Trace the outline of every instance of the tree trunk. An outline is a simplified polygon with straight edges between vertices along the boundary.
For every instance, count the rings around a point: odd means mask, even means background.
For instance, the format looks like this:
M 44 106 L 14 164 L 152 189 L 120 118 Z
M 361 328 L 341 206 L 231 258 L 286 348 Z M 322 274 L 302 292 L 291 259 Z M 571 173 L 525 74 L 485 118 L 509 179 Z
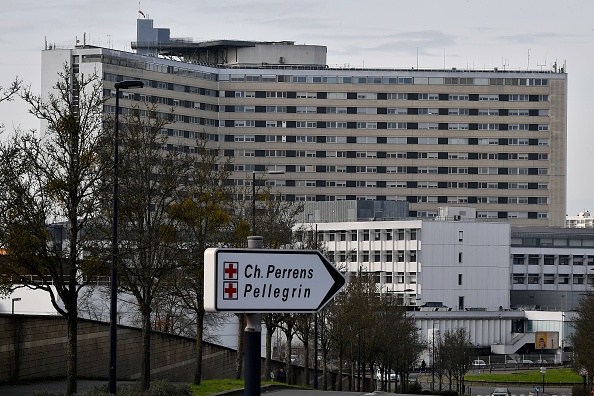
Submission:
M 140 382 L 141 390 L 144 391 L 148 390 L 150 388 L 151 376 L 150 370 L 151 368 L 151 330 L 150 313 L 150 309 L 144 308 L 142 310 L 142 346 L 141 369 L 141 377 Z
M 237 314 L 238 322 L 238 343 L 236 359 L 236 366 L 235 379 L 241 379 L 242 370 L 243 354 L 244 329 L 245 328 L 244 323 L 244 314 Z
M 77 315 L 77 311 L 75 308 L 74 312 L 68 310 L 67 325 L 67 395 L 73 395 L 77 393 L 77 323 L 78 325 Z
M 272 371 L 271 357 L 272 353 L 272 340 L 274 331 L 270 331 L 272 330 L 267 325 L 266 334 L 266 347 L 265 345 L 266 350 L 265 355 L 266 353 L 265 366 L 265 374 L 267 377 L 269 376 Z M 266 322 L 271 322 L 270 320 L 266 320 Z M 272 378 L 269 379 L 274 379 L 274 375 L 273 374 Z
M 304 361 L 305 371 L 305 386 L 310 386 L 310 372 L 309 367 L 310 369 L 309 352 L 309 328 L 308 328 L 304 335 L 304 344 L 305 354 L 304 358 L 305 362 Z
M 292 338 L 290 335 L 291 331 L 289 331 L 285 334 L 286 336 L 285 351 L 285 359 L 287 378 L 287 384 L 292 384 L 292 365 L 291 360 L 292 342 Z
M 196 338 L 195 357 L 196 361 L 194 375 L 194 384 L 199 385 L 201 384 L 202 358 L 203 356 L 203 345 L 202 340 L 203 336 L 204 316 L 204 311 L 200 310 L 197 314 L 196 323 Z

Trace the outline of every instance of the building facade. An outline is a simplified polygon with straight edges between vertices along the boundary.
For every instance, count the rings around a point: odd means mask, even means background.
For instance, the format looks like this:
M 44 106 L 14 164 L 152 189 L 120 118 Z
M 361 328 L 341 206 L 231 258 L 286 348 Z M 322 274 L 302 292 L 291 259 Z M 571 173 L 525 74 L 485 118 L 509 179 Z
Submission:
M 175 108 L 175 121 L 162 130 L 169 138 L 167 149 L 194 153 L 199 138 L 207 137 L 210 147 L 219 147 L 221 156 L 233 158 L 232 183 L 239 185 L 249 185 L 251 172 L 283 171 L 268 178 L 267 183 L 290 201 L 390 200 L 409 202 L 409 217 L 422 218 L 437 216 L 439 206 L 460 204 L 475 207 L 478 218 L 505 219 L 516 225 L 563 226 L 565 221 L 567 76 L 563 69 L 549 71 L 372 69 L 330 68 L 326 66 L 326 47 L 297 45 L 291 42 L 269 42 L 225 41 L 194 43 L 169 38 L 169 32 L 152 32 L 146 25 L 136 47 L 143 55 L 84 45 L 71 49 L 46 49 L 42 56 L 42 92 L 49 92 L 65 62 L 76 73 L 98 72 L 104 82 L 104 96 L 113 98 L 105 105 L 105 113 L 114 114 L 114 82 L 126 79 L 141 79 L 145 84 L 144 89 L 122 92 L 122 112 L 142 102 L 157 103 L 164 113 Z M 160 48 L 159 53 L 187 61 L 165 59 L 150 51 L 151 45 Z

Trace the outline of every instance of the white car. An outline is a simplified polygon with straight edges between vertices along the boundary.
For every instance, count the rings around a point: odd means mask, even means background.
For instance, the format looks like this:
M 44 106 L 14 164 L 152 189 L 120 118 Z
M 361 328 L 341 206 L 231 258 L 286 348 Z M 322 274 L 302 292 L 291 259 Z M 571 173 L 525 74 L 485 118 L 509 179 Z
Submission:
M 389 380 L 392 381 L 396 381 L 397 377 L 395 371 L 393 370 L 391 370 L 389 377 Z M 376 371 L 376 379 L 379 381 L 383 380 L 382 379 L 382 371 L 378 368 Z M 388 380 L 387 376 L 384 374 L 383 378 L 386 382 Z
M 472 364 L 473 367 L 476 368 L 480 368 L 485 367 L 487 366 L 484 360 L 474 360 Z
M 528 359 L 524 359 L 520 362 L 522 362 L 522 364 L 533 364 L 533 361 Z

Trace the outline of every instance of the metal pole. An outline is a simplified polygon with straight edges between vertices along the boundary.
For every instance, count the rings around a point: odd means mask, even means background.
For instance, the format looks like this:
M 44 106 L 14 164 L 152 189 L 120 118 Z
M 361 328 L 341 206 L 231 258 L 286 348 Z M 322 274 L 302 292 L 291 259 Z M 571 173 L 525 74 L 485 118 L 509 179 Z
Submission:
M 110 290 L 111 294 L 110 309 L 110 341 L 109 364 L 108 389 L 110 394 L 116 394 L 116 371 L 117 349 L 117 288 L 118 282 L 117 278 L 118 246 L 118 193 L 119 189 L 118 180 L 119 176 L 118 172 L 119 154 L 119 88 L 116 83 L 115 127 L 114 146 L 114 174 L 113 197 L 113 223 L 112 246 L 112 256 L 111 275 Z
M 318 317 L 317 312 L 313 315 L 315 315 L 314 320 L 314 389 L 318 390 Z
M 244 395 L 249 396 L 259 396 L 261 392 L 261 313 L 248 313 L 246 316 L 246 325 L 244 333 L 245 339 L 245 390 Z M 262 248 L 263 245 L 261 236 L 250 236 L 248 239 L 248 248 Z
M 113 224 L 112 247 L 112 257 L 110 291 L 111 296 L 110 307 L 110 337 L 109 360 L 108 387 L 110 394 L 116 394 L 116 386 L 117 372 L 116 368 L 117 352 L 117 298 L 118 276 L 117 266 L 118 264 L 118 211 L 119 189 L 119 175 L 118 171 L 119 161 L 119 103 L 120 89 L 142 88 L 144 84 L 141 80 L 125 80 L 114 83 L 114 87 L 116 91 L 115 116 L 114 151 L 114 174 L 113 197 Z
M 318 315 L 316 311 L 314 319 L 314 389 L 318 390 Z M 315 227 L 315 232 L 314 236 L 315 240 L 315 249 L 318 250 L 318 226 L 316 222 Z
M 252 235 L 256 236 L 256 186 L 255 188 L 256 180 L 256 174 L 254 170 L 252 173 L 252 225 L 251 229 Z
M 432 339 L 432 388 L 431 386 L 432 391 L 434 390 L 435 380 L 435 344 L 434 340 L 435 336 L 435 329 L 433 326 Z

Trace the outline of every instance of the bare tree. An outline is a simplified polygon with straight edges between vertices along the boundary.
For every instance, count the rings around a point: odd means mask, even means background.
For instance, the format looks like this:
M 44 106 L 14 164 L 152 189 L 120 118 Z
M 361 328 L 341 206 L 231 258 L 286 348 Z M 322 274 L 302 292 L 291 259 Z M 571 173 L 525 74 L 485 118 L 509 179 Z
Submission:
M 174 202 L 180 202 L 179 197 L 185 195 L 185 185 L 190 178 L 191 160 L 186 153 L 166 149 L 167 136 L 161 132 L 171 120 L 173 112 L 163 113 L 154 105 L 148 105 L 145 118 L 144 113 L 135 108 L 125 117 L 121 135 L 120 194 L 119 221 L 121 258 L 119 262 L 120 285 L 123 290 L 134 296 L 141 318 L 142 340 L 141 372 L 140 385 L 143 390 L 150 388 L 151 317 L 155 300 L 163 287 L 170 287 L 179 264 L 180 252 L 178 243 L 180 236 L 171 212 Z
M 584 367 L 587 373 L 586 379 L 588 390 L 594 386 L 594 339 L 592 336 L 594 333 L 594 292 L 590 289 L 582 296 L 576 309 L 577 316 L 572 323 L 574 331 L 570 338 L 573 346 L 573 355 L 574 359 L 573 368 L 578 374 Z
M 229 225 L 231 215 L 234 205 L 233 199 L 234 195 L 233 187 L 227 183 L 230 160 L 224 161 L 219 157 L 217 148 L 208 148 L 207 141 L 203 139 L 198 141 L 197 154 L 191 162 L 188 174 L 189 179 L 185 186 L 186 194 L 179 196 L 179 200 L 172 205 L 170 213 L 182 235 L 180 248 L 186 253 L 180 257 L 178 269 L 174 284 L 174 292 L 186 308 L 191 311 L 195 319 L 196 349 L 196 363 L 193 382 L 197 384 L 201 384 L 202 362 L 203 349 L 202 345 L 205 313 L 204 306 L 204 253 L 207 248 L 226 245 L 224 229 Z
M 28 87 L 20 95 L 30 106 L 30 113 L 43 121 L 46 127 L 43 133 L 18 131 L 0 150 L 0 176 L 3 188 L 0 200 L 0 239 L 11 260 L 2 263 L 1 273 L 12 274 L 11 283 L 48 292 L 53 306 L 67 321 L 67 395 L 77 392 L 77 333 L 79 293 L 89 281 L 105 270 L 102 258 L 90 255 L 93 243 L 89 234 L 81 231 L 93 228 L 91 221 L 99 212 L 100 194 L 103 180 L 108 179 L 112 164 L 101 161 L 100 153 L 110 140 L 110 131 L 102 128 L 103 98 L 100 78 L 96 75 L 77 74 L 65 66 L 59 75 L 53 90 L 45 98 L 35 94 Z M 4 100 L 10 99 L 16 91 L 16 81 L 9 90 L 2 93 Z

